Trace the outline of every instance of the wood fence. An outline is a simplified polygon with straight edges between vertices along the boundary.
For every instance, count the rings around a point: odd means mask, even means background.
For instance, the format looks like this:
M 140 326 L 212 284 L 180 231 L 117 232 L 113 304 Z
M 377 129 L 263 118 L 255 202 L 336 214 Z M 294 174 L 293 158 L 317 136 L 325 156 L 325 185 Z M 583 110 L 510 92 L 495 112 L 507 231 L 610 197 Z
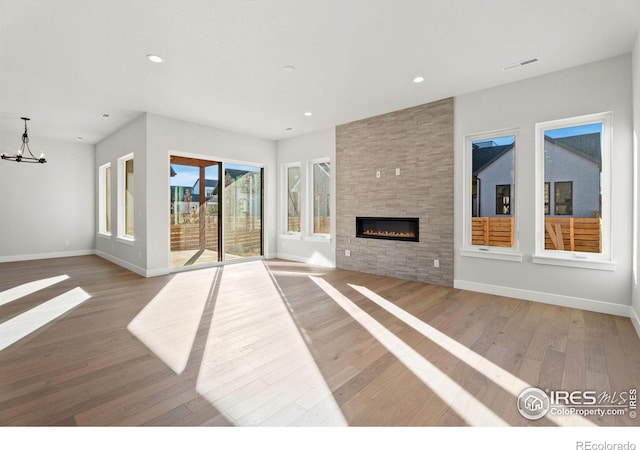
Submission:
M 472 245 L 479 245 L 507 247 L 512 247 L 515 241 L 514 236 L 514 221 L 512 217 L 472 217 Z
M 247 220 L 244 216 L 239 218 L 231 217 L 225 217 L 226 237 L 225 251 L 240 256 L 256 256 L 260 254 L 261 240 L 261 222 L 259 217 L 251 217 Z M 201 228 L 199 223 L 171 224 L 170 251 L 191 250 L 196 250 L 200 248 L 200 236 Z M 217 251 L 218 247 L 218 222 L 217 217 L 207 217 L 204 229 L 205 239 L 205 248 Z
M 545 218 L 545 249 L 600 253 L 602 251 L 601 224 L 601 218 Z
M 545 249 L 598 253 L 602 251 L 601 218 L 564 218 L 554 217 L 545 219 Z M 472 244 L 505 247 L 512 247 L 515 241 L 514 224 L 513 218 L 507 217 L 472 217 Z

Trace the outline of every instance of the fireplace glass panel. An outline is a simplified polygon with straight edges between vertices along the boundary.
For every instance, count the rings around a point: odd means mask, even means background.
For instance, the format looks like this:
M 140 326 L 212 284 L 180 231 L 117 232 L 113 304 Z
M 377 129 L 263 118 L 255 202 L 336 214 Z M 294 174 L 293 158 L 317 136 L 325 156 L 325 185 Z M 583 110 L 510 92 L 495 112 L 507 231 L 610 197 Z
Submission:
M 366 238 L 398 240 L 415 241 L 419 240 L 419 218 L 402 218 L 362 217 L 356 217 L 356 237 Z

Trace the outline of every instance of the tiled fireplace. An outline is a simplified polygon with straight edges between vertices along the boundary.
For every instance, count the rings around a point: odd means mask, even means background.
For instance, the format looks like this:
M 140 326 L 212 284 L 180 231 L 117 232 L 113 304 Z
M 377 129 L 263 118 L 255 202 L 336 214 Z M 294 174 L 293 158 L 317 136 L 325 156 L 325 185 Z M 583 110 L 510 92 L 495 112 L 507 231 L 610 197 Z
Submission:
M 335 248 L 336 266 L 343 269 L 449 286 L 453 286 L 454 262 L 454 195 L 453 191 L 454 99 L 443 99 L 435 102 L 336 126 L 336 241 Z

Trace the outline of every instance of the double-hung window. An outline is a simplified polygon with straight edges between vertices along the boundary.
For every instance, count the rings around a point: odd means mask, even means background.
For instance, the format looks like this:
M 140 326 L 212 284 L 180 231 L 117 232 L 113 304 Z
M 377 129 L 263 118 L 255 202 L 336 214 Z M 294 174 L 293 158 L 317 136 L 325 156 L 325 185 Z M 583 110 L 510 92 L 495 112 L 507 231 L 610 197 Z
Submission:
M 302 178 L 301 167 L 300 163 L 287 164 L 283 166 L 283 171 L 284 185 L 286 190 L 285 194 L 286 198 L 284 204 L 287 204 L 284 219 L 284 232 L 287 234 L 300 234 L 301 230 L 301 206 Z
M 312 207 L 310 214 L 312 227 L 310 234 L 324 237 L 328 237 L 330 233 L 330 218 L 331 214 L 330 207 L 331 175 L 331 165 L 329 159 L 325 158 L 310 162 L 311 198 L 310 206 Z
M 107 163 L 99 167 L 98 178 L 99 185 L 98 189 L 99 197 L 98 202 L 99 206 L 98 211 L 98 233 L 105 236 L 111 236 L 111 164 Z
M 127 241 L 133 241 L 134 237 L 134 154 L 131 153 L 118 159 L 118 238 Z
M 522 257 L 517 251 L 517 239 L 515 198 L 516 190 L 515 167 L 517 144 L 517 133 L 515 129 L 466 136 L 464 154 L 464 227 L 465 233 L 463 255 L 520 261 Z
M 611 144 L 611 113 L 603 113 L 536 124 L 536 251 L 533 262 L 591 268 L 612 269 L 610 233 L 611 217 L 611 176 L 610 172 Z

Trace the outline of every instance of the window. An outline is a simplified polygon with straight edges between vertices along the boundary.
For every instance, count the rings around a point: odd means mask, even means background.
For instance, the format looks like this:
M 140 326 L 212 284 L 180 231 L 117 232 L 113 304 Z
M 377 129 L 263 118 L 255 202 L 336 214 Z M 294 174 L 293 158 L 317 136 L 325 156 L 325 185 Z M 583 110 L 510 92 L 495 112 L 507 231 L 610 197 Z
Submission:
M 510 191 L 511 185 L 496 185 L 496 215 L 510 215 Z
M 321 234 L 326 235 L 330 234 L 330 184 L 331 178 L 330 163 L 327 159 L 315 161 L 311 163 L 312 194 L 312 212 L 313 234 Z
M 98 214 L 99 226 L 98 230 L 100 234 L 107 235 L 111 235 L 111 164 L 107 163 L 99 167 L 99 173 L 98 177 L 99 181 L 99 200 L 98 198 L 99 206 Z
M 301 231 L 301 178 L 301 167 L 299 163 L 295 165 L 285 166 L 286 188 L 286 202 L 287 206 L 286 217 L 285 232 L 290 233 L 300 233 Z
M 534 262 L 610 269 L 606 264 L 591 263 L 595 260 L 610 261 L 610 177 L 609 160 L 610 156 L 611 114 L 606 113 L 536 124 L 536 257 Z
M 573 210 L 572 206 L 573 202 L 573 181 L 567 181 L 565 182 L 554 182 L 554 207 L 555 215 L 573 215 Z
M 134 163 L 133 152 L 118 159 L 118 237 L 128 240 L 132 240 L 134 236 Z
M 515 253 L 516 241 L 516 230 L 514 197 L 515 185 L 516 130 L 487 133 L 469 136 L 465 139 L 464 212 L 465 234 L 464 256 L 477 256 L 520 261 L 522 256 Z

